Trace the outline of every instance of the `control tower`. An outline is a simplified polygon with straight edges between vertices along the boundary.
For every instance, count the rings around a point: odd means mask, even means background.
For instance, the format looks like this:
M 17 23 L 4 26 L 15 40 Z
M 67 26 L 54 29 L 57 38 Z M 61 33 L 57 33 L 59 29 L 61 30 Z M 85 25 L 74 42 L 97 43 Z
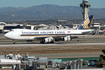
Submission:
M 83 0 L 83 3 L 80 4 L 80 8 L 81 6 L 82 8 L 83 20 L 85 20 L 88 16 L 88 10 L 89 12 L 88 8 L 92 5 L 88 3 L 88 0 Z

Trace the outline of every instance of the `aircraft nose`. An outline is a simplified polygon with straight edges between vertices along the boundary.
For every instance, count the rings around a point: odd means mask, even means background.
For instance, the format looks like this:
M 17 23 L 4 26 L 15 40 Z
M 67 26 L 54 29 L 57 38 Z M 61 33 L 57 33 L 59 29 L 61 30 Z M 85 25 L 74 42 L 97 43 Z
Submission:
M 10 34 L 9 36 L 9 33 L 6 33 L 4 36 L 4 37 L 9 38 Z
M 4 37 L 7 37 L 8 36 L 7 32 L 5 35 L 4 33 Z

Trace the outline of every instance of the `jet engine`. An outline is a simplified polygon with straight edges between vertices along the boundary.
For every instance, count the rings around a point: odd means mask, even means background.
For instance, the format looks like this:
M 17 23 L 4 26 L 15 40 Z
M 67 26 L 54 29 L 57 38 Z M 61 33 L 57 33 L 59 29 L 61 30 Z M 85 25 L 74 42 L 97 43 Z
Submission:
M 69 36 L 67 36 L 63 38 L 63 41 L 70 41 L 71 39 L 71 37 Z
M 50 37 L 49 37 L 47 38 L 46 38 L 39 43 L 54 43 L 54 38 Z
M 55 40 L 51 37 L 46 38 L 44 39 L 45 41 L 45 43 L 51 43 Z

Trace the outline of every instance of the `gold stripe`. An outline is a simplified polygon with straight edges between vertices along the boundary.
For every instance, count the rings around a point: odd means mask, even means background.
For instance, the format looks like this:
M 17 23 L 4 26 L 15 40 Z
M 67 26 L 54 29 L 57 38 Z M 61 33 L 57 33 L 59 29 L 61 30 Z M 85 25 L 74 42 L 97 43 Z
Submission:
M 39 37 L 50 36 L 65 36 L 63 35 L 33 35 L 35 36 L 31 35 L 33 36 L 29 35 L 24 36 L 26 35 L 21 35 L 21 37 Z

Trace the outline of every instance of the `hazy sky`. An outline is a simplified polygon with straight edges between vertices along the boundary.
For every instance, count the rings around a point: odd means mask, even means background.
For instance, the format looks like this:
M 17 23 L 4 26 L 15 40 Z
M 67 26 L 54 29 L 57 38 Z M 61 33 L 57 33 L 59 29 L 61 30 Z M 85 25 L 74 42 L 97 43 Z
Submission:
M 63 6 L 79 6 L 80 4 L 81 2 L 82 4 L 82 0 L 0 0 L 0 7 L 28 7 L 38 5 L 47 4 L 51 4 Z M 91 8 L 105 8 L 105 0 L 88 0 L 91 5 Z

